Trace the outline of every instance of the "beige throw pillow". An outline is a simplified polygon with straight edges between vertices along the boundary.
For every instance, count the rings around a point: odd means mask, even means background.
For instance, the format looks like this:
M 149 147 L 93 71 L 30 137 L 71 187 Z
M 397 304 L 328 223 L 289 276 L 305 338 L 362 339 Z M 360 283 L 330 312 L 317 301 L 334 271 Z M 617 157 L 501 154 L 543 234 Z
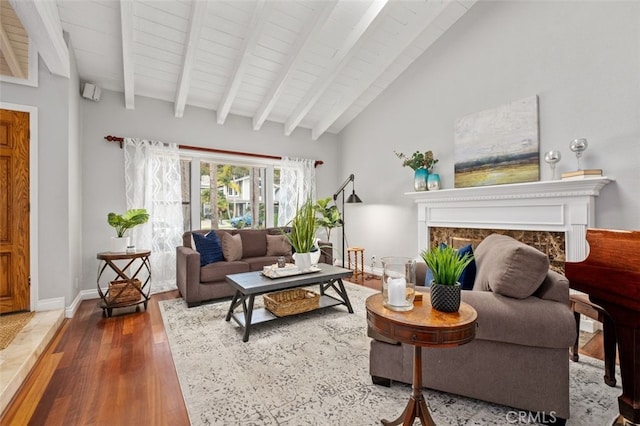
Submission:
M 222 247 L 223 255 L 226 261 L 237 261 L 242 259 L 242 242 L 240 234 L 232 235 L 225 231 L 222 235 L 221 243 Z
M 498 294 L 519 299 L 523 299 L 532 295 L 540 286 L 543 282 L 549 269 L 549 260 L 546 255 L 534 248 L 505 235 L 492 234 L 483 240 L 475 250 L 475 257 L 477 266 L 476 283 L 473 289 L 487 290 L 489 289 Z
M 292 254 L 292 250 L 291 246 L 289 242 L 284 235 L 266 235 L 267 249 L 266 256 L 289 256 Z

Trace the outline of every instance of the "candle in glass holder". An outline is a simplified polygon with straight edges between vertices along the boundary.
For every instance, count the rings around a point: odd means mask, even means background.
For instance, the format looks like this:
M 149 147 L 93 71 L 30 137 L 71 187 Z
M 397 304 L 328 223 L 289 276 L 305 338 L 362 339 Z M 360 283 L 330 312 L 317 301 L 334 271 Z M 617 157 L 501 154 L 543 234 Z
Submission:
M 415 287 L 416 283 L 415 272 L 415 259 L 411 259 L 406 257 L 382 257 L 383 270 L 382 289 L 383 305 L 390 310 L 399 311 L 409 311 L 413 309 L 413 303 L 415 296 Z
M 399 278 L 393 278 L 389 279 L 388 284 L 389 304 L 396 306 L 401 306 L 405 305 L 406 299 L 406 280 L 403 276 Z

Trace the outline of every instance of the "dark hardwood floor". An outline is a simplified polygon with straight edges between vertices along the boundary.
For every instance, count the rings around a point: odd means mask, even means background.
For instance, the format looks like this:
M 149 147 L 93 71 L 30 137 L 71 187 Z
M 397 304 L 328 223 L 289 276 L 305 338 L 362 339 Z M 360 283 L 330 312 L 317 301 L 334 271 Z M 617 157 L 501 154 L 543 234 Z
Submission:
M 32 371 L 26 381 L 0 419 L 1 425 L 100 425 L 104 424 L 123 425 L 188 425 L 189 422 L 158 306 L 158 301 L 180 297 L 177 291 L 153 295 L 148 306 L 148 312 L 136 312 L 120 315 L 121 310 L 114 311 L 115 317 L 105 318 L 94 300 L 84 301 L 75 316 L 65 322 Z M 601 359 L 603 355 L 601 334 L 597 334 L 580 349 L 580 353 Z M 362 279 L 357 283 L 376 289 L 381 287 L 378 277 L 371 279 Z
M 147 312 L 138 312 L 106 318 L 102 317 L 102 310 L 97 307 L 95 300 L 84 301 L 75 316 L 65 322 L 32 371 L 25 383 L 0 419 L 1 425 L 101 425 L 105 424 L 122 425 L 188 425 L 189 421 L 171 355 L 157 301 L 178 297 L 178 291 L 152 295 Z M 124 311 L 115 309 L 114 314 Z

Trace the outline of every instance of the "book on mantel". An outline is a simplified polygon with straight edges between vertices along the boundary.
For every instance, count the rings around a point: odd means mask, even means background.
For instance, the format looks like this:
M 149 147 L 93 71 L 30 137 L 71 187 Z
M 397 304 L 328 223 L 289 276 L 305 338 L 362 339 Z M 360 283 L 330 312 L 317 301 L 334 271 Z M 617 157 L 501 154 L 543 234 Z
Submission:
M 602 169 L 587 169 L 585 170 L 580 170 L 562 173 L 561 177 L 564 179 L 580 178 L 596 176 L 602 176 Z

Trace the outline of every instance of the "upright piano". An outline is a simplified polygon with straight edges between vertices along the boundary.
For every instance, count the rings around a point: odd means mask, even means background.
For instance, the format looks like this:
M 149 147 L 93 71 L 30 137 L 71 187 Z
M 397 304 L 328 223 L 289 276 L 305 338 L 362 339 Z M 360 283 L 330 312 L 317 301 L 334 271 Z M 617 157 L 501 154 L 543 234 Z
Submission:
M 615 324 L 615 330 L 618 347 L 622 385 L 622 394 L 618 399 L 619 410 L 622 418 L 617 420 L 615 424 L 640 423 L 640 231 L 588 229 L 586 237 L 589 247 L 587 258 L 581 262 L 566 262 L 565 267 L 565 274 L 570 283 L 570 287 L 587 294 L 592 302 L 602 307 L 610 316 Z

